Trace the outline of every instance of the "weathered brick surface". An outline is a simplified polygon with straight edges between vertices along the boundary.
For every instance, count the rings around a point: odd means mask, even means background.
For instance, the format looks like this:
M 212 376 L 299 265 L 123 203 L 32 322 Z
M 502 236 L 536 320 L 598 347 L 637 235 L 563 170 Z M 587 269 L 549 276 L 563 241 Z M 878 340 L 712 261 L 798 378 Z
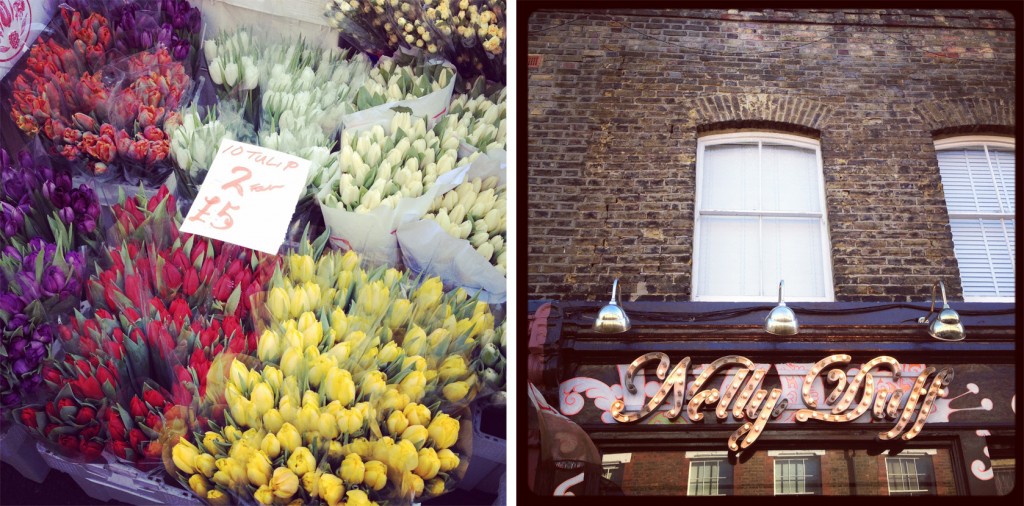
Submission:
M 796 132 L 818 132 L 822 152 L 836 301 L 903 301 L 919 299 L 940 275 L 955 300 L 962 296 L 933 142 L 937 134 L 1012 132 L 1014 112 L 1013 19 L 1009 13 L 994 11 L 928 10 L 859 11 L 598 10 L 534 12 L 528 20 L 529 53 L 543 55 L 542 67 L 528 71 L 528 269 L 530 298 L 606 299 L 612 277 L 621 276 L 626 300 L 689 300 L 690 288 L 697 135 L 726 128 L 780 128 Z

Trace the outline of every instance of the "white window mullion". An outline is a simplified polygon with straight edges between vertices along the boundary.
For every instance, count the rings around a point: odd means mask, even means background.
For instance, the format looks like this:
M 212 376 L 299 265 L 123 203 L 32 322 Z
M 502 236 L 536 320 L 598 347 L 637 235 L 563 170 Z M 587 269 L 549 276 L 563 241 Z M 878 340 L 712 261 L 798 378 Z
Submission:
M 756 280 L 758 291 L 758 295 L 763 297 L 764 295 L 762 278 L 764 270 L 763 239 L 763 215 L 759 214 L 758 219 L 758 270 Z M 758 206 L 757 211 L 760 213 L 764 211 L 763 180 L 763 141 L 758 141 Z
M 992 182 L 997 204 L 1000 212 L 1005 212 L 1006 208 L 1003 202 L 1003 196 L 1000 190 L 1000 186 L 996 180 L 996 169 L 990 156 L 989 151 L 987 146 L 983 146 L 989 173 Z

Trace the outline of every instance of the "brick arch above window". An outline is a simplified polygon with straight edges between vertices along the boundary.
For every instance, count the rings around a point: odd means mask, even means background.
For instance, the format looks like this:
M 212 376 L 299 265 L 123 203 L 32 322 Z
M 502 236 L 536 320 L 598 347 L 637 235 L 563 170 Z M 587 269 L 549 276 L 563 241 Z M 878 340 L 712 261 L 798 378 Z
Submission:
M 689 118 L 699 125 L 759 123 L 790 125 L 787 130 L 801 133 L 812 132 L 820 132 L 826 130 L 831 118 L 833 107 L 805 97 L 754 93 L 746 94 L 723 94 L 698 97 L 679 105 L 689 112 Z
M 920 117 L 928 130 L 932 131 L 933 135 L 984 133 L 1013 134 L 1015 107 L 1013 101 L 974 97 L 922 102 L 914 106 L 914 110 Z

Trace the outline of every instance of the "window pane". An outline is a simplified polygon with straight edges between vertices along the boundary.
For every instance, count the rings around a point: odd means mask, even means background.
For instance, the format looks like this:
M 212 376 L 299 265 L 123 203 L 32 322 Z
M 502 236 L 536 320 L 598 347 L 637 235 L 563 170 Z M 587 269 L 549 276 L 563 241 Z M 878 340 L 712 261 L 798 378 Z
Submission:
M 938 156 L 943 187 L 947 197 L 947 202 L 950 212 L 976 212 L 987 213 L 1010 212 L 1009 208 L 1003 205 L 1003 196 L 995 190 L 1005 187 L 999 181 L 995 169 L 989 165 L 989 158 L 982 147 L 975 148 L 939 151 Z
M 784 292 L 787 297 L 825 297 L 824 278 L 822 271 L 822 243 L 820 221 L 816 219 L 796 218 L 763 218 L 763 243 L 761 249 L 765 268 L 761 275 L 762 293 L 768 295 L 777 294 L 779 280 L 785 280 Z
M 764 144 L 762 148 L 762 209 L 774 211 L 799 211 L 820 212 L 820 199 L 817 157 L 814 150 L 788 146 Z
M 701 224 L 699 275 L 698 293 L 702 295 L 715 296 L 759 296 L 759 276 L 761 259 L 758 244 L 758 225 L 757 218 L 736 217 L 702 217 Z
M 959 266 L 965 296 L 1013 296 L 1015 287 L 1015 268 L 1014 263 L 1015 245 L 1014 220 L 966 219 L 951 219 L 950 223 L 954 241 L 954 250 Z
M 758 145 L 754 144 L 735 144 L 708 146 L 703 149 L 702 167 L 701 210 L 758 210 Z

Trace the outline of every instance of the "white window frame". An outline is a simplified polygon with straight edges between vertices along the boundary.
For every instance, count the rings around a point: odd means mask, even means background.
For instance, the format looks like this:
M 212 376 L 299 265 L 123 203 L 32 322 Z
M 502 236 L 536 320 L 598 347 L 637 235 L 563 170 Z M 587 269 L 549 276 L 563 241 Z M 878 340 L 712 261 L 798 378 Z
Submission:
M 775 302 L 778 298 L 777 289 L 757 296 L 713 296 L 697 294 L 700 278 L 700 266 L 701 216 L 735 216 L 797 218 L 819 218 L 822 242 L 822 266 L 824 297 L 805 297 L 793 296 L 786 292 L 785 301 L 824 302 L 834 302 L 835 296 L 833 279 L 831 242 L 829 232 L 822 159 L 819 141 L 803 136 L 770 132 L 738 132 L 733 133 L 706 135 L 698 138 L 694 217 L 695 222 L 693 258 L 691 273 L 691 300 L 698 301 L 731 302 L 736 300 L 759 302 Z M 756 142 L 760 150 L 763 142 L 773 142 L 814 151 L 818 167 L 817 173 L 819 192 L 820 213 L 810 212 L 771 211 L 746 212 L 725 210 L 710 210 L 701 212 L 704 150 L 706 146 Z
M 922 458 L 931 458 L 930 456 L 919 454 L 906 454 L 902 453 L 897 456 L 889 456 L 885 457 L 885 463 L 887 482 L 887 487 L 889 494 L 898 496 L 919 493 L 926 493 L 930 491 L 925 488 L 921 488 L 921 481 L 924 474 L 919 471 L 917 461 Z M 911 490 L 903 490 L 893 491 L 893 475 L 890 471 L 889 465 L 891 461 L 912 461 L 914 466 L 912 475 L 916 477 L 917 481 L 917 489 Z M 906 474 L 899 474 L 900 477 L 907 476 L 911 476 L 911 472 Z
M 694 459 L 689 462 L 689 468 L 687 490 L 687 496 L 725 496 L 726 494 L 721 493 L 719 484 L 725 478 L 721 472 L 721 467 L 724 463 L 728 464 L 724 458 L 716 458 L 702 458 Z M 715 463 L 715 475 L 708 479 L 714 484 L 710 487 L 716 492 L 709 494 L 694 494 L 694 489 L 696 484 L 694 478 L 694 464 L 700 465 L 707 465 L 710 463 Z
M 780 461 L 795 460 L 801 460 L 805 461 L 811 458 L 818 458 L 818 468 L 823 473 L 823 467 L 821 463 L 821 457 L 825 454 L 825 450 L 797 450 L 793 451 L 779 450 L 768 452 L 768 456 L 773 458 L 773 489 L 774 495 L 815 495 L 814 492 L 792 493 L 781 493 L 778 489 L 778 465 Z M 807 482 L 808 478 L 814 477 L 814 475 L 804 474 L 804 489 L 808 489 Z
M 987 154 L 989 147 L 1000 148 L 1015 150 L 1015 142 L 1013 137 L 984 135 L 968 135 L 951 137 L 934 141 L 934 147 L 935 151 L 982 147 Z M 947 201 L 947 212 L 950 219 L 1015 219 L 1015 214 L 970 213 L 954 212 L 949 211 L 949 206 Z M 973 296 L 964 294 L 964 302 L 1015 302 L 1015 296 Z M 1015 252 L 1013 252 L 1011 265 L 1015 266 Z

